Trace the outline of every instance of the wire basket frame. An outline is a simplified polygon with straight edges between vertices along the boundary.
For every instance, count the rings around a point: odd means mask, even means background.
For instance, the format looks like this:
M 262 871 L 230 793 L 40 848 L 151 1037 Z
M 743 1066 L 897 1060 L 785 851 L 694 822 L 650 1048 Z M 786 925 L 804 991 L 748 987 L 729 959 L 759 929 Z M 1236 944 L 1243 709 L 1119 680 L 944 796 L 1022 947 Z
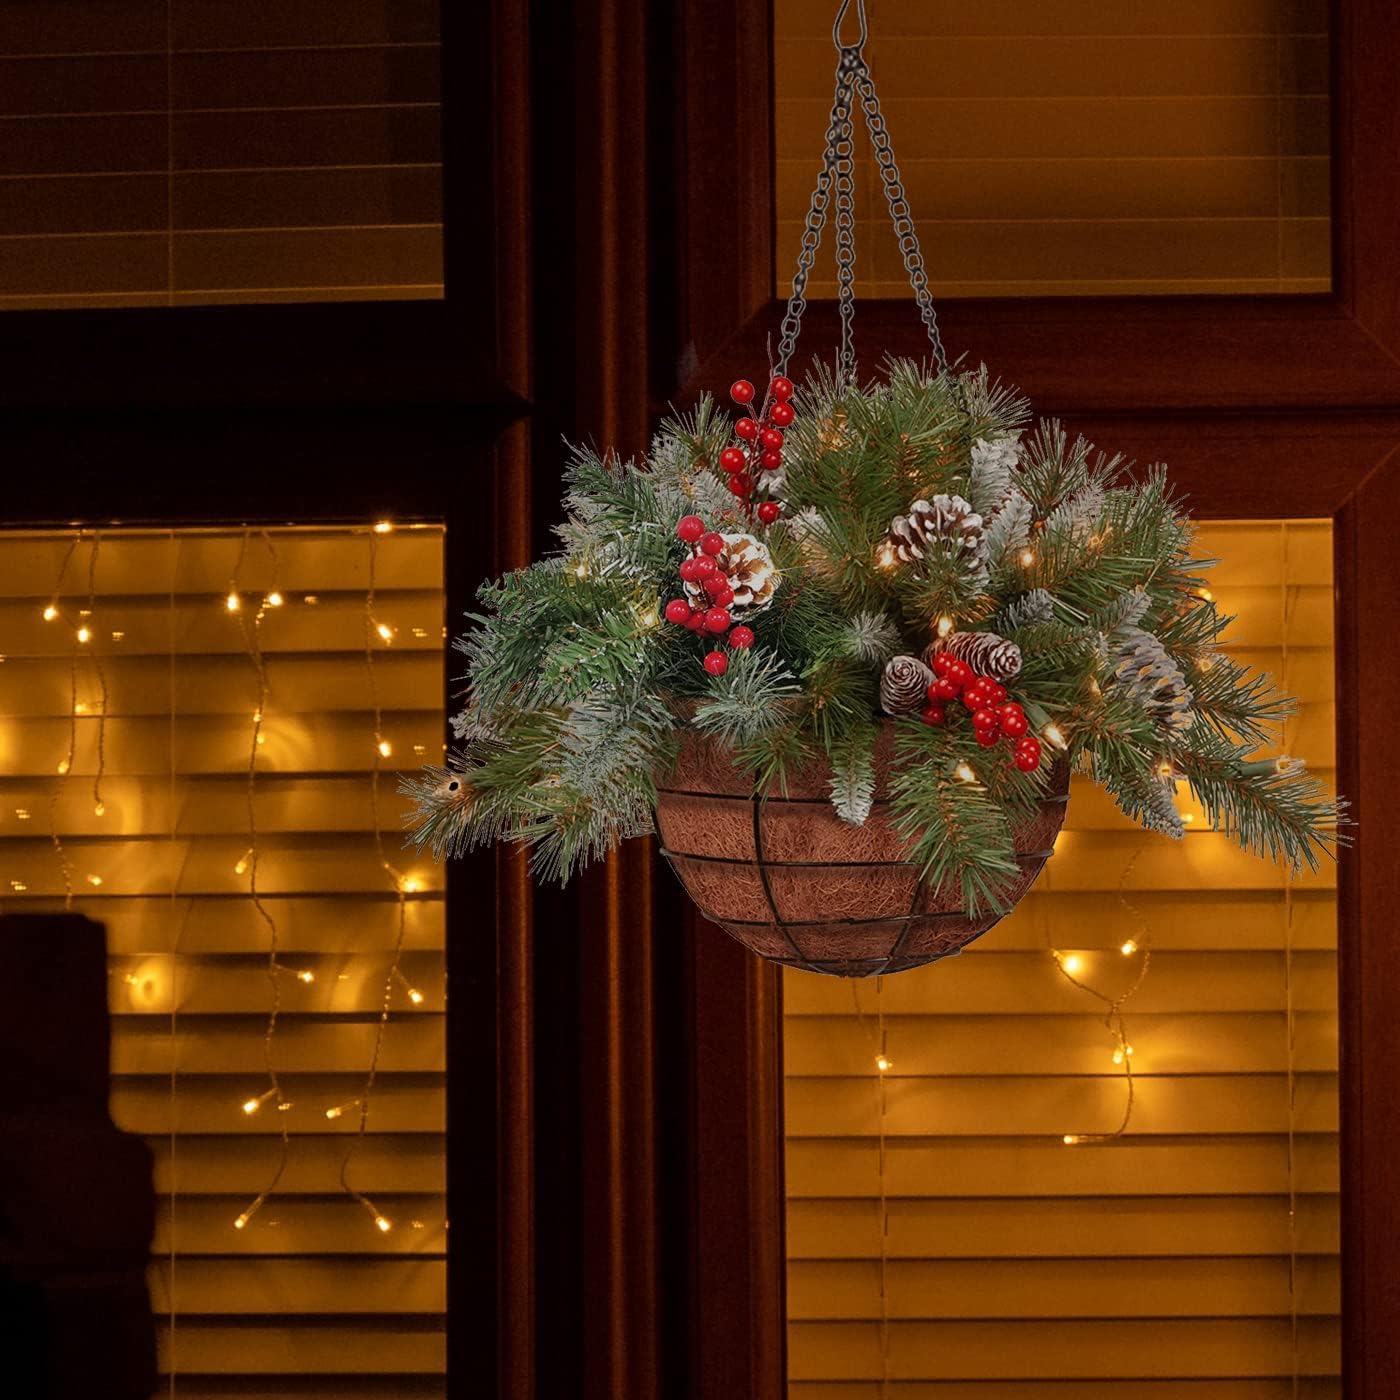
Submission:
M 698 733 L 687 734 L 677 766 L 658 787 L 657 816 L 663 853 L 703 915 L 758 955 L 781 964 L 836 976 L 863 977 L 902 971 L 955 954 L 997 923 L 1004 914 L 991 910 L 968 913 L 957 885 L 929 885 L 909 857 L 909 843 L 891 826 L 887 796 L 891 724 L 885 724 L 886 737 L 877 751 L 877 794 L 866 824 L 856 827 L 838 818 L 827 795 L 828 765 L 817 760 L 790 778 L 785 793 L 755 796 L 752 773 L 735 767 L 723 746 Z M 1025 895 L 1052 853 L 1065 816 L 1069 772 L 1062 764 L 1052 771 L 1045 797 L 1033 815 L 1012 826 L 1018 869 L 1004 895 L 1008 910 Z

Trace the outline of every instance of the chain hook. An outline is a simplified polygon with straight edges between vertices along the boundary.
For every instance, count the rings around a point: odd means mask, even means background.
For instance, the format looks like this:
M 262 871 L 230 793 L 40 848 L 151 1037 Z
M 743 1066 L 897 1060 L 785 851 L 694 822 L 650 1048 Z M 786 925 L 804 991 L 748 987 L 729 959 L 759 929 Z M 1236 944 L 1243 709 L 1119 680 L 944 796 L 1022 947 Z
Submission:
M 848 54 L 860 55 L 867 41 L 868 35 L 868 27 L 864 0 L 856 0 L 858 21 L 860 28 L 857 43 L 850 45 L 842 43 L 841 28 L 850 6 L 851 0 L 842 0 L 833 25 L 832 36 L 834 45 L 841 53 L 844 59 Z

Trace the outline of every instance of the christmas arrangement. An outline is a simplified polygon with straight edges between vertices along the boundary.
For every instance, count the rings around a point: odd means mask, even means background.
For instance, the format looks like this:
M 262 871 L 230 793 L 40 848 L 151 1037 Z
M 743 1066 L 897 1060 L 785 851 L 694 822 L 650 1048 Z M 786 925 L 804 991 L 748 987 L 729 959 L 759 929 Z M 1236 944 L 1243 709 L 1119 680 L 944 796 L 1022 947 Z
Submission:
M 815 926 L 951 921 L 929 956 L 960 946 L 1016 900 L 1050 852 L 1071 770 L 1092 777 L 1134 821 L 1172 838 L 1183 835 L 1174 795 L 1182 784 L 1241 846 L 1299 867 L 1328 849 L 1337 813 L 1298 764 L 1258 754 L 1291 702 L 1219 649 L 1226 623 L 1202 581 L 1208 562 L 1192 556 L 1192 529 L 1159 467 L 1134 472 L 1048 421 L 1032 426 L 1026 401 L 979 370 L 954 374 L 897 361 L 870 384 L 821 373 L 800 391 L 779 374 L 760 396 L 746 380 L 732 386 L 738 421 L 711 401 L 663 426 L 643 462 L 574 450 L 556 555 L 485 586 L 465 638 L 467 695 L 448 764 L 411 780 L 416 839 L 443 857 L 495 840 L 528 844 L 539 875 L 564 878 L 623 839 L 651 831 L 660 804 L 663 844 L 704 909 L 734 931 L 796 923 Z M 812 873 L 857 865 L 898 893 L 884 908 L 868 878 L 856 894 Z M 758 814 L 785 803 L 802 819 L 786 836 Z M 808 889 L 775 895 L 774 882 L 802 878 Z

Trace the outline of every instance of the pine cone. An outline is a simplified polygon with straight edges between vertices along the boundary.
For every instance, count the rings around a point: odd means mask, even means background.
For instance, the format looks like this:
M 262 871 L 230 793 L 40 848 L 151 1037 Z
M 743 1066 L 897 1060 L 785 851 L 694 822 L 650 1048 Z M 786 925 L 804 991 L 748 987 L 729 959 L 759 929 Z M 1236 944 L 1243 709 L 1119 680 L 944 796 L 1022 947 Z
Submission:
M 966 662 L 975 674 L 989 676 L 998 681 L 1009 681 L 1019 674 L 1022 666 L 1022 654 L 1017 644 L 991 632 L 955 632 L 945 639 L 936 639 L 925 651 L 925 661 L 930 664 L 934 655 L 948 653 Z
M 1134 627 L 1125 627 L 1116 634 L 1111 644 L 1110 664 L 1113 683 L 1130 690 L 1161 728 L 1178 731 L 1190 724 L 1193 693 L 1182 672 L 1166 651 L 1159 639 L 1150 633 Z
M 913 502 L 908 515 L 893 517 L 887 541 L 899 560 L 908 563 L 939 551 L 962 563 L 969 574 L 985 573 L 983 519 L 961 496 L 939 494 L 930 501 L 920 500 Z
M 900 654 L 886 663 L 880 680 L 880 697 L 882 709 L 891 716 L 906 714 L 922 708 L 927 702 L 927 689 L 935 680 L 933 672 L 919 658 Z
M 735 596 L 728 606 L 731 614 L 756 613 L 768 607 L 780 580 L 780 576 L 765 545 L 753 537 L 743 533 L 727 533 L 722 535 L 724 549 L 714 557 L 718 568 L 728 579 Z M 685 591 L 692 603 L 700 603 L 707 597 L 701 583 L 687 581 L 684 585 Z M 698 545 L 692 552 L 695 557 L 700 557 Z

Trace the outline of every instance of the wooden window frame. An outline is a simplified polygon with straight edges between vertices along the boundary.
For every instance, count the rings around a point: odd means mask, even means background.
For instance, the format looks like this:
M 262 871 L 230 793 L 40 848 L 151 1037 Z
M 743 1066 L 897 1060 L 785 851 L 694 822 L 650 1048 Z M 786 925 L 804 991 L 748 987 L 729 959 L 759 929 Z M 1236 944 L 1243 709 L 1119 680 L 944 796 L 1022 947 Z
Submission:
M 1382 622 L 1400 584 L 1400 257 L 1395 250 L 1400 218 L 1400 101 L 1393 79 L 1393 55 L 1400 51 L 1400 11 L 1380 0 L 1331 0 L 1332 291 L 1326 295 L 958 299 L 939 304 L 945 343 L 1027 392 L 1040 413 L 1057 415 L 1103 447 L 1145 461 L 1165 460 L 1199 518 L 1330 518 L 1335 536 L 1338 780 L 1356 825 L 1338 866 L 1344 1393 L 1350 1400 L 1383 1400 L 1400 1365 L 1400 1292 L 1392 1283 L 1400 1217 L 1389 1186 L 1390 1166 L 1400 1153 L 1400 1079 L 1364 1067 L 1400 1063 L 1400 942 L 1389 929 L 1400 902 L 1400 873 L 1386 839 L 1400 828 L 1400 764 L 1385 752 L 1384 725 L 1400 708 L 1400 635 Z M 682 398 L 761 372 L 782 308 L 773 296 L 774 224 L 771 16 L 732 0 L 721 6 L 690 4 L 687 23 L 700 53 L 718 31 L 742 70 L 733 88 L 701 64 L 683 73 L 689 141 L 684 208 L 733 210 L 733 222 L 682 216 L 689 340 L 699 365 Z M 712 1332 L 700 1320 L 702 1350 L 720 1349 L 735 1317 L 764 1318 L 768 1347 L 750 1372 L 748 1395 L 774 1400 L 786 1393 L 781 1343 L 773 1341 L 772 1311 L 782 1312 L 782 1290 L 781 1055 L 762 1038 L 781 1034 L 778 970 L 733 958 L 717 930 L 695 945 L 703 966 L 697 1003 L 707 1036 L 695 1068 L 701 1097 L 727 1095 L 711 1123 L 733 1155 L 728 1177 L 744 1175 L 750 1228 L 746 1246 L 711 1264 L 727 1291 Z M 857 307 L 856 341 L 868 364 L 887 353 L 925 358 L 928 343 L 910 302 L 872 301 Z M 838 336 L 830 302 L 809 307 L 800 352 L 830 355 Z M 722 1190 L 700 1198 L 701 1231 L 715 1230 L 728 1207 Z

